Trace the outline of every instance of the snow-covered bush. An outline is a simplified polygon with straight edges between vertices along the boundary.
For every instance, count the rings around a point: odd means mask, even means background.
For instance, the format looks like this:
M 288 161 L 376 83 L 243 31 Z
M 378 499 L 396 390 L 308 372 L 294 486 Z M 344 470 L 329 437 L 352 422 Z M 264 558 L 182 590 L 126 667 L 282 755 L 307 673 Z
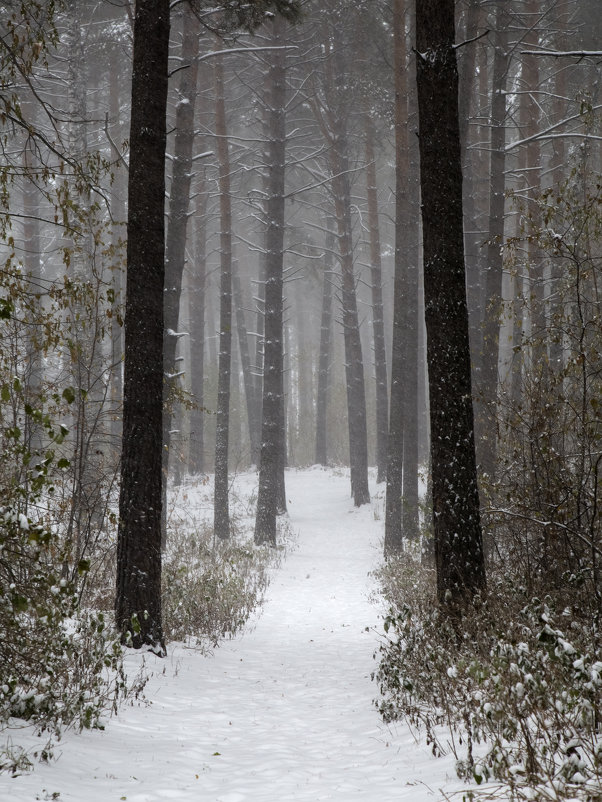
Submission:
M 123 672 L 121 647 L 101 613 L 79 612 L 75 585 L 60 576 L 61 554 L 58 538 L 41 526 L 34 524 L 12 506 L 0 507 L 0 729 L 18 725 L 24 720 L 33 724 L 38 732 L 48 732 L 50 736 L 59 736 L 66 727 L 88 728 L 101 726 L 102 715 L 114 707 L 126 690 L 126 679 Z M 12 760 L 0 754 L 0 769 L 12 767 Z
M 574 604 L 557 609 L 552 599 L 528 599 L 524 588 L 512 583 L 508 576 L 491 576 L 488 599 L 478 599 L 460 622 L 445 615 L 437 606 L 432 574 L 406 561 L 398 565 L 389 564 L 383 571 L 383 589 L 392 593 L 393 604 L 385 622 L 386 636 L 380 650 L 380 665 L 375 675 L 381 695 L 376 705 L 386 722 L 402 718 L 423 729 L 436 754 L 452 749 L 457 759 L 459 776 L 473 779 L 479 784 L 488 779 L 500 780 L 516 800 L 602 799 L 602 733 L 599 726 L 602 707 L 602 672 L 596 622 L 574 596 Z
M 167 552 L 164 556 L 162 577 L 163 589 L 163 621 L 165 636 L 170 640 L 189 641 L 201 647 L 208 644 L 215 646 L 223 637 L 230 637 L 243 627 L 256 607 L 261 604 L 268 581 L 267 567 L 273 560 L 271 550 L 259 548 L 243 541 L 236 534 L 227 541 L 214 543 L 212 533 L 208 528 L 202 531 L 173 528 L 169 535 Z
M 53 425 L 50 415 L 24 404 L 15 425 L 6 425 L 6 416 L 1 417 L 0 440 L 2 451 L 0 526 L 0 731 L 29 722 L 38 733 L 46 732 L 51 740 L 40 747 L 38 756 L 48 757 L 52 740 L 68 727 L 88 728 L 101 726 L 102 715 L 112 709 L 126 692 L 126 680 L 122 665 L 122 651 L 118 640 L 102 614 L 80 610 L 78 584 L 69 565 L 70 545 L 52 519 L 53 476 L 62 471 L 66 461 L 55 454 L 55 448 L 62 443 L 66 433 L 65 427 Z M 9 749 L 0 749 L 0 770 L 23 767 L 29 759 L 23 754 L 15 754 Z M 44 446 L 34 451 L 24 440 L 21 431 L 35 425 L 40 429 L 39 440 Z M 16 379 L 9 388 L 4 385 L 0 394 L 4 402 L 22 391 Z M 90 564 L 83 558 L 74 569 L 77 576 L 85 575 Z

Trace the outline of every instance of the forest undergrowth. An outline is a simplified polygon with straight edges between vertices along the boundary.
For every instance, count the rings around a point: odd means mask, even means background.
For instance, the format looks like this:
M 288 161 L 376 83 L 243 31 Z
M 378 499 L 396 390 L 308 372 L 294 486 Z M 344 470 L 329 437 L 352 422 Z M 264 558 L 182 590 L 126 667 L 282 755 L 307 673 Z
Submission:
M 487 590 L 475 595 L 457 615 L 437 604 L 435 571 L 407 554 L 386 563 L 378 576 L 383 594 L 389 605 L 375 678 L 381 695 L 376 704 L 386 722 L 401 718 L 424 730 L 435 755 L 451 751 L 456 756 L 459 775 L 487 788 L 466 793 L 465 798 L 509 797 L 515 800 L 602 800 L 602 665 L 600 624 L 602 615 L 600 506 L 602 337 L 599 281 L 602 234 L 602 187 L 599 176 L 589 171 L 587 150 L 583 148 L 568 181 L 542 192 L 533 211 L 524 213 L 524 231 L 505 245 L 507 269 L 516 275 L 550 275 L 546 328 L 523 332 L 514 354 L 520 358 L 501 389 L 494 409 L 498 433 L 496 476 L 482 476 L 481 499 L 487 559 Z M 524 315 L 541 316 L 541 292 L 528 290 L 519 301 Z M 522 392 L 516 393 L 517 377 L 522 381 Z
M 531 596 L 519 576 L 512 576 L 506 569 L 490 572 L 487 597 L 475 598 L 472 607 L 466 610 L 460 622 L 449 617 L 437 604 L 434 572 L 404 557 L 388 563 L 379 574 L 382 592 L 391 606 L 384 622 L 385 635 L 378 654 L 380 665 L 374 675 L 381 695 L 376 704 L 385 722 L 403 719 L 423 732 L 435 755 L 454 753 L 459 776 L 479 784 L 501 780 L 503 792 L 518 800 L 602 799 L 602 740 L 599 729 L 602 694 L 602 663 L 599 659 L 598 611 L 585 598 L 578 583 L 568 583 L 562 598 L 542 591 L 541 596 Z M 493 792 L 489 783 L 482 793 L 472 790 L 466 798 L 485 798 Z
M 89 551 L 73 578 L 66 571 L 69 561 L 58 518 L 48 527 L 19 511 L 19 505 L 5 504 L 2 509 L 3 525 L 0 535 L 0 578 L 2 582 L 0 617 L 0 771 L 19 773 L 33 768 L 35 760 L 50 760 L 62 734 L 68 729 L 103 728 L 107 718 L 123 704 L 144 701 L 145 669 L 131 677 L 124 666 L 125 653 L 113 624 L 112 607 L 115 581 L 116 537 L 107 518 L 107 529 L 95 550 Z M 247 492 L 232 493 L 232 533 L 228 541 L 215 541 L 210 524 L 203 519 L 202 508 L 210 509 L 207 479 L 196 477 L 171 492 L 168 537 L 163 559 L 163 599 L 164 630 L 167 641 L 184 641 L 188 647 L 207 653 L 246 626 L 251 616 L 261 606 L 269 580 L 269 568 L 277 565 L 292 541 L 285 520 L 280 522 L 282 546 L 275 549 L 254 547 L 250 514 L 253 503 Z M 40 736 L 39 747 L 28 750 L 12 745 L 10 733 L 27 726 Z M 46 517 L 53 505 L 38 499 Z M 48 489 L 46 482 L 40 483 L 40 493 Z M 193 513 L 186 509 L 194 499 Z

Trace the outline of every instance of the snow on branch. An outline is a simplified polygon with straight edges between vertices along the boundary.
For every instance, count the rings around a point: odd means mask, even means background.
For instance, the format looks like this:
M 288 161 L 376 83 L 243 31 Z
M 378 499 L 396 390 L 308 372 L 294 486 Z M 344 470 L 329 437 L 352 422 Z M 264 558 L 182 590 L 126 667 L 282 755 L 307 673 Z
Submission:
M 543 139 L 550 139 L 568 137 L 574 138 L 576 137 L 594 139 L 600 139 L 600 137 L 595 136 L 585 133 L 572 132 L 568 133 L 552 133 L 559 128 L 572 121 L 580 119 L 582 115 L 578 113 L 562 120 L 537 133 L 525 138 L 509 143 L 505 148 L 505 152 L 509 152 L 516 148 L 533 141 Z M 591 111 L 597 111 L 601 109 L 602 105 L 599 104 L 592 107 Z
M 594 58 L 602 58 L 602 51 L 590 51 L 584 50 L 564 51 L 560 51 L 544 49 L 538 50 L 522 50 L 520 54 L 525 55 L 557 57 L 571 57 L 580 59 L 589 57 Z
M 230 48 L 222 50 L 211 51 L 203 55 L 199 56 L 197 60 L 201 62 L 216 56 L 228 55 L 228 54 L 249 52 L 251 53 L 263 51 L 288 50 L 298 49 L 298 46 L 294 45 L 285 45 L 281 46 L 265 46 L 251 47 L 247 46 L 234 48 Z

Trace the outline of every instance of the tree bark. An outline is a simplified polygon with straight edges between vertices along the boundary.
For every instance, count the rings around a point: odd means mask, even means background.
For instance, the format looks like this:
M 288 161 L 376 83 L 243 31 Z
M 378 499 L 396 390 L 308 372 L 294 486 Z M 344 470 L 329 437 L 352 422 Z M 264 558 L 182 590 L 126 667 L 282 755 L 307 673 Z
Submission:
M 165 272 L 164 309 L 164 369 L 165 373 L 164 392 L 163 436 L 163 537 L 165 542 L 167 488 L 171 426 L 174 415 L 173 408 L 176 403 L 173 393 L 178 384 L 178 372 L 176 368 L 176 351 L 179 338 L 178 328 L 183 275 L 186 258 L 187 230 L 192 168 L 193 147 L 195 139 L 194 124 L 194 114 L 197 89 L 199 38 L 200 26 L 195 15 L 189 11 L 184 13 L 182 23 L 183 35 L 181 51 L 182 64 L 186 67 L 181 71 L 176 105 L 174 154 L 170 190 Z
M 335 221 L 330 216 L 327 220 L 328 232 L 326 238 L 325 249 L 320 335 L 317 392 L 316 399 L 316 429 L 315 462 L 324 466 L 328 465 L 328 436 L 327 427 L 328 395 L 331 359 L 332 327 L 333 263 L 334 234 L 332 230 Z
M 332 155 L 332 184 L 337 222 L 342 274 L 342 311 L 345 352 L 345 373 L 346 377 L 351 491 L 356 507 L 370 502 L 368 482 L 367 426 L 363 359 L 359 328 L 356 291 L 356 283 L 353 264 L 353 252 L 348 165 L 344 132 L 340 131 L 333 144 Z
M 166 540 L 167 486 L 169 469 L 171 429 L 176 401 L 172 394 L 178 385 L 178 372 L 176 368 L 176 351 L 179 338 L 178 328 L 183 275 L 186 258 L 187 229 L 192 171 L 193 146 L 195 138 L 194 125 L 194 112 L 197 88 L 199 36 L 200 26 L 195 15 L 189 12 L 183 15 L 183 35 L 181 51 L 181 59 L 186 68 L 181 71 L 176 107 L 174 151 L 169 203 L 169 222 L 166 249 L 164 304 L 164 374 L 163 451 L 163 493 L 162 516 L 163 546 Z
M 508 20 L 503 7 L 499 5 L 496 16 L 495 48 L 493 62 L 490 141 L 491 145 L 490 170 L 489 230 L 487 252 L 487 268 L 485 280 L 486 307 L 484 311 L 482 353 L 480 379 L 477 387 L 479 400 L 476 424 L 477 436 L 477 449 L 482 473 L 491 480 L 495 477 L 497 445 L 497 405 L 499 338 L 502 300 L 504 216 L 505 208 L 505 161 L 506 91 L 506 82 L 509 63 L 508 52 Z
M 329 124 L 331 183 L 337 226 L 342 278 L 341 297 L 343 333 L 344 337 L 351 490 L 355 506 L 360 506 L 369 502 L 367 428 L 364 368 L 359 326 L 354 265 L 348 152 L 347 123 L 342 109 L 336 107 L 336 100 L 340 94 L 339 84 L 345 80 L 346 74 L 342 61 L 343 57 L 339 43 L 332 55 L 335 65 L 334 72 L 331 60 L 326 60 L 325 77 L 329 105 Z
M 135 9 L 128 193 L 128 231 L 125 336 L 124 406 L 117 563 L 116 622 L 123 638 L 137 648 L 146 645 L 164 654 L 161 614 L 161 493 L 163 376 L 163 308 L 165 227 L 164 223 L 166 122 L 169 32 L 169 0 L 138 0 Z
M 262 419 L 258 498 L 254 539 L 257 544 L 276 545 L 276 515 L 281 509 L 283 500 L 285 431 L 284 425 L 283 370 L 283 273 L 285 161 L 286 142 L 285 119 L 286 86 L 285 79 L 285 50 L 276 50 L 271 60 L 267 78 L 269 90 L 267 131 L 269 137 L 267 148 L 269 175 L 267 180 L 265 281 Z M 271 41 L 275 44 L 280 43 L 283 24 L 279 19 L 273 19 Z
M 119 463 L 120 447 L 122 432 L 123 375 L 123 326 L 122 313 L 125 272 L 122 262 L 122 242 L 125 238 L 125 222 L 126 218 L 125 193 L 127 174 L 122 164 L 117 164 L 115 174 L 111 186 L 110 205 L 113 222 L 111 230 L 113 255 L 113 270 L 111 280 L 113 295 L 113 305 L 111 325 L 111 449 L 114 454 L 115 464 Z M 117 143 L 122 141 L 120 113 L 120 88 L 117 70 L 111 70 L 109 76 L 109 89 L 110 119 L 113 129 L 113 140 Z M 121 154 L 113 154 L 117 159 Z
M 191 381 L 191 392 L 195 406 L 191 409 L 190 424 L 189 471 L 193 474 L 203 473 L 205 466 L 204 443 L 205 439 L 204 415 L 205 335 L 206 256 L 206 247 L 207 227 L 206 223 L 207 201 L 207 190 L 203 171 L 198 185 L 194 220 L 196 224 L 194 251 L 195 255 L 194 264 L 189 281 L 188 295 L 190 327 Z
M 232 286 L 236 317 L 236 324 L 241 365 L 243 376 L 250 446 L 250 458 L 251 464 L 257 464 L 260 444 L 260 422 L 257 417 L 258 407 L 256 400 L 256 388 L 251 366 L 250 354 L 247 329 L 244 309 L 245 305 L 238 261 L 234 259 L 232 274 Z
M 377 483 L 383 482 L 386 477 L 388 430 L 388 386 L 384 326 L 384 318 L 382 288 L 382 268 L 375 154 L 374 147 L 374 125 L 370 111 L 366 111 L 364 118 L 366 163 L 367 175 L 366 184 L 369 226 L 373 329 L 375 375 L 376 385 L 376 449 Z
M 418 398 L 419 350 L 419 329 L 420 323 L 418 315 L 419 293 L 419 228 L 417 224 L 420 204 L 419 177 L 419 154 L 417 144 L 406 135 L 407 158 L 406 218 L 401 220 L 405 230 L 404 244 L 405 256 L 403 318 L 403 407 L 404 427 L 403 450 L 402 517 L 402 529 L 404 537 L 410 541 L 417 540 L 419 533 L 418 459 L 419 445 Z M 415 66 L 413 60 L 407 67 L 411 87 L 406 105 L 407 127 L 409 132 L 411 115 L 416 113 Z M 410 13 L 410 28 L 413 35 L 415 28 L 414 14 Z
M 227 539 L 230 535 L 228 488 L 229 419 L 230 407 L 232 332 L 232 221 L 230 178 L 230 164 L 225 111 L 222 58 L 217 56 L 215 70 L 216 104 L 216 117 L 215 124 L 219 170 L 220 212 L 220 307 L 217 404 L 216 425 L 214 501 L 214 534 L 221 539 Z
M 395 217 L 395 263 L 390 411 L 389 415 L 384 553 L 389 557 L 403 552 L 402 511 L 403 456 L 404 448 L 404 355 L 405 316 L 404 309 L 405 272 L 407 268 L 407 254 L 405 236 L 410 210 L 408 195 L 409 187 L 408 130 L 408 101 L 405 14 L 405 3 L 401 0 L 395 0 L 394 13 L 395 124 L 395 182 L 396 194 Z
M 454 44 L 455 31 L 454 0 L 421 0 L 416 6 L 417 75 L 426 315 L 430 405 L 434 526 L 438 597 L 441 604 L 459 605 L 486 586 L 476 469 L 463 237 L 461 160 L 458 115 L 458 77 Z

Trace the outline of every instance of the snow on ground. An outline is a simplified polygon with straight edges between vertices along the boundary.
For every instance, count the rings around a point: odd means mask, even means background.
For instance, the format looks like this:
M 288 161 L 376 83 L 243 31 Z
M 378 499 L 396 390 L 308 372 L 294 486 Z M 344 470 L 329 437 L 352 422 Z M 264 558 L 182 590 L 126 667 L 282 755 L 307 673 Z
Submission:
M 381 561 L 383 494 L 370 505 L 355 510 L 350 499 L 348 474 L 315 468 L 287 473 L 290 523 L 298 541 L 281 566 L 274 570 L 265 605 L 250 632 L 222 644 L 210 657 L 177 645 L 170 648 L 167 660 L 135 654 L 127 658 L 134 671 L 142 659 L 153 673 L 144 693 L 151 704 L 124 707 L 103 731 L 66 734 L 57 751 L 59 759 L 16 778 L 0 774 L 0 802 L 57 799 L 61 802 L 272 802 L 336 800 L 340 802 L 379 802 L 440 800 L 458 787 L 452 757 L 434 759 L 425 743 L 418 743 L 405 725 L 384 727 L 372 703 L 377 688 L 369 676 L 376 666 L 373 656 L 378 644 L 378 608 L 368 600 L 373 581 L 367 575 Z M 255 475 L 241 476 L 242 492 L 254 489 Z M 187 490 L 187 514 L 194 514 L 193 490 Z M 11 733 L 13 743 L 19 743 L 19 732 Z M 197 496 L 199 510 L 205 502 Z

